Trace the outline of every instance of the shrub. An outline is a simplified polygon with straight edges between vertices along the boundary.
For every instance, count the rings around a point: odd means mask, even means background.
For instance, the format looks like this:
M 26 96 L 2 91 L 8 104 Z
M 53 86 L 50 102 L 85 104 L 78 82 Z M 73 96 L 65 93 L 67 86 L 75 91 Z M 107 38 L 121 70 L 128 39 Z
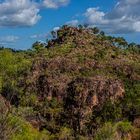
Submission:
M 8 106 L 8 102 L 6 103 L 5 99 L 0 96 L 0 140 L 7 140 L 11 139 L 12 134 L 13 135 L 17 128 L 16 124 L 15 122 L 12 126 L 11 124 L 12 122 L 11 117 L 11 113 L 12 111 L 9 105 Z
M 124 122 L 120 122 L 116 124 L 116 129 L 118 133 L 122 136 L 124 136 L 133 131 L 134 129 L 130 122 L 126 122 L 128 121 Z
M 11 125 L 14 125 L 16 123 L 18 127 L 17 127 L 18 129 L 17 130 L 12 136 L 11 140 L 48 140 L 48 138 L 49 136 L 44 133 L 40 133 L 39 131 L 35 129 L 27 122 L 21 118 L 17 117 L 12 117 L 11 120 L 12 121 Z
M 96 133 L 95 140 L 126 140 L 132 136 L 132 135 L 135 131 L 134 127 L 132 126 L 130 122 L 125 121 L 123 122 L 119 122 L 114 124 L 109 122 L 104 124 L 104 126 L 103 127 L 98 129 Z
M 98 129 L 96 133 L 95 140 L 115 140 L 117 136 L 116 130 L 115 129 L 111 123 L 105 123 L 105 125 L 101 128 Z
M 61 140 L 72 140 L 73 138 L 72 134 L 73 136 L 73 134 L 72 130 L 70 128 L 62 127 L 60 130 L 60 131 L 58 135 L 58 139 Z

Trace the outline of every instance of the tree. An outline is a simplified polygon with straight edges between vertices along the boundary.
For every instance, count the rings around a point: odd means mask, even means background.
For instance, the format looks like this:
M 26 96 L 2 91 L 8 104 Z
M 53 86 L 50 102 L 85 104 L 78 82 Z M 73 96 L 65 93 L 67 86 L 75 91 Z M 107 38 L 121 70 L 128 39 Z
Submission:
M 95 140 L 125 140 L 129 139 L 130 135 L 130 134 L 134 133 L 135 129 L 131 124 L 130 122 L 119 122 L 114 124 L 110 122 L 106 122 L 108 123 L 105 123 L 103 127 L 98 129 L 95 136 Z
M 70 26 L 67 25 L 64 25 L 63 24 L 62 29 L 66 29 Z
M 75 138 L 72 136 L 73 134 L 73 132 L 70 128 L 62 127 L 60 130 L 58 137 L 59 137 L 59 140 L 71 140 Z
M 53 30 L 52 32 L 51 30 L 51 34 L 54 40 L 55 39 L 57 38 L 57 32 Z
M 103 30 L 102 32 L 101 30 L 100 35 L 105 36 L 105 32 Z
M 3 50 L 4 48 L 4 47 L 0 45 L 0 50 Z
M 44 49 L 45 45 L 46 44 L 38 41 L 34 42 L 36 43 L 33 43 L 32 48 L 34 50 L 38 52 L 39 52 Z
M 86 23 L 82 26 L 84 26 L 84 28 L 88 28 L 89 24 Z
M 128 46 L 127 50 L 133 53 L 135 53 L 139 54 L 140 52 L 140 45 L 136 45 L 138 44 L 131 42 L 133 43 L 128 44 Z
M 79 29 L 83 29 L 83 25 L 79 24 L 78 27 Z
M 99 29 L 98 27 L 96 27 L 92 28 L 93 35 L 94 34 L 98 34 L 100 30 Z
M 131 47 L 135 47 L 136 45 L 137 44 L 133 42 L 129 44 L 128 43 L 128 48 Z
M 116 131 L 112 124 L 110 123 L 105 123 L 103 127 L 98 129 L 96 133 L 95 140 L 119 140 L 115 138 L 117 137 Z
M 122 37 L 117 37 L 116 39 L 115 37 L 115 42 L 118 47 L 127 48 L 128 44 L 126 40 Z
M 11 112 L 11 108 L 9 104 L 8 105 L 8 101 L 7 103 L 4 98 L 0 95 L 0 140 L 9 140 L 16 130 L 16 126 L 11 126 L 10 123 L 11 120 L 9 119 L 10 117 Z

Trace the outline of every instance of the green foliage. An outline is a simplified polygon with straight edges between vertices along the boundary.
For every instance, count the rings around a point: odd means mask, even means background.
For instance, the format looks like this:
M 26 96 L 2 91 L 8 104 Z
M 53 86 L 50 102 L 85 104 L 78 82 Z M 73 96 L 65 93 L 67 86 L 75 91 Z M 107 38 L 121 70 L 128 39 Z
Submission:
M 98 34 L 100 31 L 98 27 L 96 27 L 92 28 L 93 35 L 94 34 Z
M 104 124 L 104 126 L 98 129 L 96 133 L 95 140 L 127 140 L 129 136 L 129 134 L 131 134 L 135 133 L 135 128 L 130 124 L 132 123 L 125 121 L 127 122 L 119 122 L 114 124 L 109 122 Z
M 116 130 L 115 129 L 111 123 L 105 123 L 103 127 L 98 129 L 96 133 L 95 140 L 112 140 L 116 138 L 117 134 L 116 135 Z
M 99 124 L 99 125 L 109 121 L 112 122 L 116 121 L 122 118 L 122 111 L 121 104 L 119 103 L 113 103 L 110 101 L 106 101 L 103 105 L 101 109 L 102 110 L 96 109 L 93 111 L 93 118 L 96 123 Z
M 0 76 L 0 94 L 1 92 L 2 88 L 2 84 L 3 80 L 2 82 L 2 76 Z
M 106 50 L 105 49 L 101 49 L 103 50 L 98 50 L 100 51 L 96 52 L 94 56 L 95 60 L 101 60 L 105 58 L 106 54 Z
M 101 36 L 105 36 L 105 32 L 103 31 L 101 31 L 100 34 Z
M 117 123 L 117 127 L 116 125 L 117 128 L 116 128 L 118 132 L 119 132 L 124 135 L 130 132 L 134 131 L 134 129 L 130 122 L 121 122 Z
M 130 52 L 140 54 L 140 46 L 135 44 L 136 43 L 130 43 L 128 46 L 127 50 Z
M 48 42 L 50 42 L 50 46 L 40 42 L 35 42 L 30 50 L 24 51 L 18 51 L 11 49 L 0 48 L 0 130 L 0 139 L 4 139 L 19 140 L 73 140 L 86 140 L 90 139 L 101 140 L 112 140 L 119 139 L 126 140 L 129 134 L 139 139 L 140 130 L 133 127 L 132 123 L 137 115 L 138 117 L 140 113 L 140 83 L 139 79 L 140 75 L 140 46 L 134 43 L 128 44 L 124 38 L 118 37 L 106 36 L 105 33 L 97 28 L 89 28 L 86 24 L 85 26 L 71 27 L 66 25 L 56 32 L 51 32 L 54 38 Z M 117 96 L 111 101 L 109 95 L 111 93 L 111 98 L 115 93 L 118 97 L 120 92 L 116 91 L 124 86 L 125 90 L 124 97 L 121 97 L 121 101 Z M 76 77 L 89 79 L 74 85 L 73 86 L 72 82 Z M 3 103 L 7 103 L 13 111 L 7 112 L 7 106 L 1 104 Z M 29 123 L 33 121 L 37 125 L 38 131 Z M 122 86 L 113 83 L 112 80 L 117 80 Z M 93 93 L 97 95 L 97 99 L 93 97 Z M 38 79 L 43 75 L 45 79 Z M 104 80 L 107 78 L 111 80 L 108 81 Z M 98 103 L 93 103 L 96 99 Z M 105 88 L 109 87 L 110 91 Z M 2 125 L 4 121 L 6 125 Z M 128 121 L 121 121 L 123 120 L 130 120 Z M 92 89 L 95 85 L 96 88 Z M 70 97 L 66 100 L 69 95 Z
M 44 50 L 45 44 L 37 41 L 38 42 L 36 42 L 32 45 L 32 49 L 36 51 L 38 53 Z
M 9 106 L 7 106 L 4 100 L 5 99 L 0 96 L 0 139 L 5 140 L 10 139 L 12 134 L 14 133 L 15 127 L 11 127 L 10 125 L 11 121 L 9 118 L 11 114 L 11 112 Z
M 0 51 L 0 89 L 1 87 L 0 91 L 6 98 L 12 101 L 13 99 L 13 97 L 20 98 L 19 96 L 23 93 L 23 89 L 19 87 L 19 83 L 20 84 L 24 77 L 24 75 L 28 74 L 30 70 L 31 61 L 26 53 L 20 52 L 13 52 L 12 50 L 6 49 L 4 49 Z M 17 98 L 15 102 L 19 102 L 17 100 Z
M 27 94 L 26 92 L 24 95 L 22 95 L 20 96 L 20 104 L 21 106 L 33 106 L 36 105 L 38 103 L 38 98 L 37 98 L 37 95 L 34 93 Z M 25 94 L 26 94 L 26 95 Z
M 116 40 L 115 41 L 116 45 L 123 48 L 127 48 L 128 43 L 126 41 L 123 37 L 118 37 L 114 39 Z
M 58 134 L 58 139 L 61 140 L 66 140 L 64 139 L 69 140 L 73 140 L 74 139 L 72 130 L 68 128 L 64 127 L 63 126 L 60 130 L 60 132 Z
M 13 135 L 11 139 L 12 140 L 20 140 L 18 139 L 23 140 L 37 140 L 35 139 L 40 140 L 47 140 L 48 138 L 48 136 L 44 134 L 39 132 L 33 128 L 30 124 L 20 118 L 16 117 L 12 117 L 14 118 L 11 118 L 12 124 L 10 125 L 14 125 L 16 122 L 17 127 L 18 125 L 17 130 Z

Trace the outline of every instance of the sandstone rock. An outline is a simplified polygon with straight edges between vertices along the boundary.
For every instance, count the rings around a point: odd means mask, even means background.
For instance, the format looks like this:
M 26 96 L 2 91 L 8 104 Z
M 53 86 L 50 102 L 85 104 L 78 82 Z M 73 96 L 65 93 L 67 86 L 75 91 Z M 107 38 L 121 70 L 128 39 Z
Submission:
M 133 123 L 136 128 L 140 128 L 140 117 L 137 117 L 135 118 Z
M 92 78 L 78 78 L 68 84 L 67 93 L 66 92 L 67 96 L 65 102 L 65 109 L 71 118 L 70 118 L 73 128 L 78 131 L 81 131 L 82 128 L 83 130 L 84 124 L 92 114 L 92 112 L 94 109 L 94 107 L 100 107 L 108 100 L 112 100 L 110 101 L 115 102 L 119 99 L 124 97 L 124 87 L 121 81 L 118 80 L 108 79 L 105 77 L 100 76 L 96 76 Z M 77 123 L 78 121 L 78 125 Z

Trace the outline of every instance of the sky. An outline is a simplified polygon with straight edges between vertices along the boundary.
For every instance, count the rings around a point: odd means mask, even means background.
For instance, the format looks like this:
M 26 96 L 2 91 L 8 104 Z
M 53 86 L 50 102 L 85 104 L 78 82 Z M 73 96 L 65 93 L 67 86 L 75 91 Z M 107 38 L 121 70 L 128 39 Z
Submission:
M 140 43 L 140 38 L 139 40 L 140 32 L 140 11 L 139 13 L 140 5 L 140 0 L 0 0 L 0 46 L 3 46 L 18 49 L 29 49 L 35 41 L 44 41 L 50 37 L 50 31 L 58 29 L 61 26 L 65 24 L 76 26 L 79 24 L 87 24 L 94 27 L 97 26 L 108 34 L 115 36 L 122 36 L 129 42 L 133 42 Z

